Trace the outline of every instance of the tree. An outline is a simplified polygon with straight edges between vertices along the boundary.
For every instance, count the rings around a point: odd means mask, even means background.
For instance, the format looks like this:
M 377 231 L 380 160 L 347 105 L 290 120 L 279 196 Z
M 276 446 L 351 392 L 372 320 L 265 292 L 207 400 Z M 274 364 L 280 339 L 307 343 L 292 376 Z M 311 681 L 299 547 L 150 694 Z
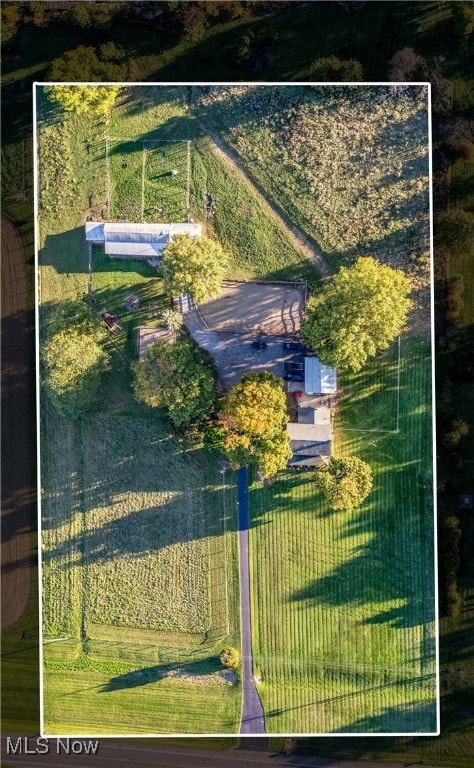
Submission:
M 472 3 L 468 3 L 452 2 L 451 5 L 452 18 L 455 34 L 462 47 L 466 46 L 469 36 L 474 30 L 474 8 Z
M 403 82 L 413 80 L 425 80 L 427 75 L 427 65 L 423 57 L 416 53 L 414 49 L 410 47 L 406 47 L 396 52 L 390 60 L 389 65 L 388 77 L 390 81 L 397 82 Z
M 353 81 L 363 81 L 363 71 L 361 63 L 355 59 L 341 60 L 334 56 L 317 58 L 311 65 L 308 74 L 309 78 L 318 81 L 338 82 Z
M 223 665 L 231 669 L 236 669 L 239 665 L 240 661 L 240 657 L 239 653 L 237 649 L 233 647 L 227 647 L 222 650 L 220 656 L 220 660 Z
M 75 418 L 81 415 L 90 408 L 95 399 L 102 375 L 110 368 L 110 359 L 108 353 L 102 348 L 106 335 L 101 322 L 91 314 L 86 306 L 80 302 L 67 302 L 53 313 L 47 326 L 48 338 L 42 350 L 42 358 L 44 369 L 44 382 L 47 393 L 58 410 L 65 415 Z
M 218 416 L 217 424 L 212 431 L 211 442 L 225 453 L 234 467 L 254 462 L 264 477 L 271 477 L 278 471 L 285 468 L 291 456 L 289 437 L 284 427 L 287 420 L 286 407 L 286 399 L 281 380 L 267 370 L 262 372 L 245 374 L 223 399 Z
M 169 241 L 165 249 L 160 268 L 168 293 L 172 297 L 186 293 L 191 292 L 195 301 L 199 303 L 218 296 L 221 291 L 221 282 L 224 277 L 229 258 L 218 242 L 209 238 L 194 238 L 187 234 L 182 234 Z
M 460 247 L 467 246 L 472 241 L 474 234 L 474 218 L 471 212 L 466 211 L 462 209 L 454 209 L 439 216 L 435 228 L 435 234 L 438 240 L 445 243 L 450 246 Z
M 3 3 L 1 9 L 1 20 L 0 31 L 2 44 L 5 44 L 9 42 L 15 37 L 21 18 L 20 10 L 17 3 Z
M 63 55 L 52 62 L 47 76 L 50 81 L 121 81 L 127 79 L 127 65 L 125 61 L 125 51 L 116 45 L 116 55 L 113 60 L 109 58 L 110 48 L 105 44 L 96 48 L 89 46 L 80 46 L 74 50 L 66 51 Z
M 110 112 L 114 104 L 121 87 L 115 86 L 47 86 L 46 90 L 50 99 L 56 102 L 66 111 L 72 111 L 78 114 L 82 114 L 91 111 L 99 115 L 105 115 Z
M 205 417 L 212 410 L 214 401 L 214 374 L 212 368 L 195 345 L 185 338 L 180 338 L 173 344 L 163 341 L 158 341 L 146 350 L 143 361 L 136 364 L 134 368 L 135 374 L 134 388 L 137 399 L 152 407 L 163 407 L 167 409 L 168 415 L 175 427 L 187 426 L 194 420 Z
M 367 359 L 386 347 L 401 331 L 405 323 L 410 304 L 408 297 L 411 289 L 409 280 L 402 272 L 380 263 L 371 257 L 362 257 L 350 268 L 342 267 L 331 283 L 324 288 L 320 296 L 309 305 L 308 315 L 302 323 L 301 332 L 303 341 L 318 354 L 324 363 L 356 371 L 360 369 Z
M 337 511 L 350 511 L 361 505 L 372 489 L 372 472 L 370 466 L 357 457 L 352 457 L 344 459 L 331 456 L 328 468 L 323 470 L 316 470 L 316 484 L 321 490 L 331 508 Z

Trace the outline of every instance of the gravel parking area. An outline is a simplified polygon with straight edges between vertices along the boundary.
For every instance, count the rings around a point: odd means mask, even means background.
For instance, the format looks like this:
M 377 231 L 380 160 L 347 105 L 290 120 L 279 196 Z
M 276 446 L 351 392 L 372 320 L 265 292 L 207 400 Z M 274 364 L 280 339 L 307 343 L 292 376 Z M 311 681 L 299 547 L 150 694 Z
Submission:
M 214 331 L 248 333 L 263 333 L 273 335 L 298 333 L 304 312 L 306 285 L 294 283 L 269 283 L 256 281 L 240 282 L 228 281 L 223 284 L 222 294 L 218 298 L 200 305 L 199 310 L 207 326 Z
M 207 351 L 214 361 L 217 368 L 222 385 L 227 390 L 241 378 L 247 372 L 269 370 L 279 377 L 283 377 L 284 371 L 284 362 L 288 360 L 303 360 L 301 353 L 283 350 L 282 343 L 291 339 L 288 335 L 277 334 L 273 335 L 266 335 L 267 348 L 259 350 L 252 347 L 252 342 L 258 337 L 253 333 L 244 333 L 240 334 L 221 331 L 217 332 L 206 327 L 197 312 L 194 310 L 184 315 L 185 324 L 198 345 Z

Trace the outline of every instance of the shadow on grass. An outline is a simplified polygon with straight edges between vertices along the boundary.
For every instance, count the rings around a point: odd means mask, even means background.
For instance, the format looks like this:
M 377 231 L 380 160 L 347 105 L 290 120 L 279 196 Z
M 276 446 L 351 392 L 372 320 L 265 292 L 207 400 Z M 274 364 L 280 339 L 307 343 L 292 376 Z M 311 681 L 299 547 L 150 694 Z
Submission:
M 144 686 L 164 679 L 168 677 L 172 677 L 178 680 L 182 679 L 184 682 L 188 678 L 211 675 L 223 670 L 223 666 L 220 662 L 218 656 L 210 657 L 200 660 L 178 665 L 174 663 L 157 665 L 141 669 L 111 678 L 108 683 L 103 686 L 100 691 L 102 693 Z
M 433 701 L 420 701 L 399 706 L 386 707 L 377 715 L 364 716 L 342 727 L 330 732 L 335 734 L 340 733 L 407 733 L 419 731 L 421 733 L 436 733 L 436 702 L 434 698 Z M 416 679 L 410 682 L 417 683 Z

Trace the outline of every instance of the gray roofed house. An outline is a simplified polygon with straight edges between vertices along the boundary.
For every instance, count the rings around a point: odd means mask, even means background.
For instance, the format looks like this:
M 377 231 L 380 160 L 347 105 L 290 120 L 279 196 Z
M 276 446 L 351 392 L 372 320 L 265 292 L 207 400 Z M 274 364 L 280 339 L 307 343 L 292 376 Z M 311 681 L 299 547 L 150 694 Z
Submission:
M 289 467 L 311 467 L 326 466 L 331 455 L 332 441 L 331 410 L 326 406 L 310 407 L 304 406 L 298 408 L 298 421 L 287 423 L 286 428 L 290 438 L 290 445 L 293 455 L 288 464 Z
M 85 225 L 86 241 L 92 244 L 103 244 L 105 248 L 105 253 L 113 258 L 136 259 L 160 259 L 164 249 L 169 241 L 179 234 L 188 234 L 194 237 L 200 237 L 202 232 L 201 224 L 195 223 L 134 223 L 126 222 L 106 223 L 87 221 Z

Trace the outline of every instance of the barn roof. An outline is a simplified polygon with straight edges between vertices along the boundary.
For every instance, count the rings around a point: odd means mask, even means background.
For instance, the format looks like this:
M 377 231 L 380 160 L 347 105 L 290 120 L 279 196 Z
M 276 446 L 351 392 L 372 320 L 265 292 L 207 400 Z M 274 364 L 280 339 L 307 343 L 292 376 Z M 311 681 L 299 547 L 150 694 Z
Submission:
M 311 394 L 334 394 L 337 392 L 336 369 L 323 364 L 318 357 L 307 356 L 305 359 L 305 375 L 304 388 L 306 393 Z
M 113 256 L 144 258 L 155 258 L 161 254 L 167 243 L 177 235 L 187 233 L 194 237 L 201 237 L 201 225 L 196 223 L 132 223 L 128 222 L 104 223 L 87 221 L 85 225 L 86 241 L 104 244 L 106 254 Z

